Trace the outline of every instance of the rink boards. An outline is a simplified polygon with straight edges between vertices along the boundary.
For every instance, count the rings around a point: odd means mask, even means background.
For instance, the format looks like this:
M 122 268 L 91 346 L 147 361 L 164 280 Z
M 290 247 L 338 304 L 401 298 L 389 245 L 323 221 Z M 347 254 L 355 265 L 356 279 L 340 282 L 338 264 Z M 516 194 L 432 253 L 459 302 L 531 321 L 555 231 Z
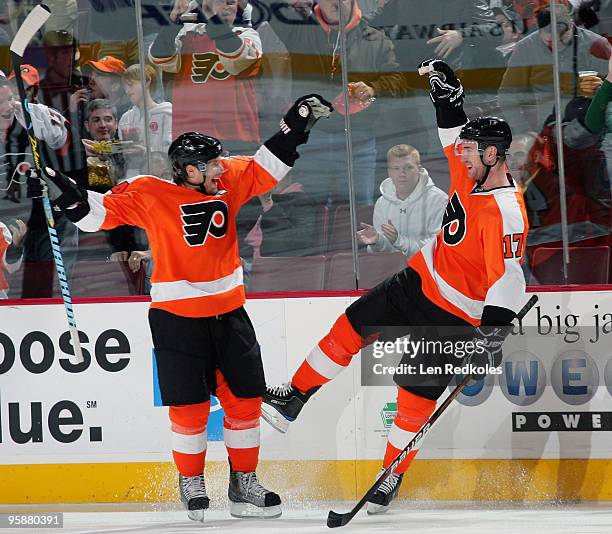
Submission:
M 147 319 L 148 302 L 87 302 L 74 306 L 79 328 L 84 334 L 85 364 L 72 364 L 62 304 L 23 305 L 16 303 L 0 307 L 0 503 L 169 501 L 176 499 L 175 471 L 171 461 L 167 408 L 161 407 L 155 383 L 152 348 Z M 612 500 L 612 362 L 612 292 L 604 291 L 540 292 L 540 302 L 524 320 L 523 335 L 512 336 L 506 348 L 505 372 L 471 387 L 431 430 L 403 488 L 404 495 L 417 499 L 548 500 L 555 499 Z M 368 487 L 378 469 L 396 407 L 394 386 L 362 387 L 359 356 L 348 369 L 314 397 L 287 435 L 279 435 L 262 422 L 261 477 L 268 485 L 294 501 L 320 499 L 353 499 Z M 285 382 L 320 337 L 356 296 L 305 297 L 299 298 L 250 298 L 246 304 L 260 340 L 268 383 Z M 209 485 L 222 493 L 226 489 L 227 465 L 222 433 L 222 410 L 214 404 L 208 428 Z

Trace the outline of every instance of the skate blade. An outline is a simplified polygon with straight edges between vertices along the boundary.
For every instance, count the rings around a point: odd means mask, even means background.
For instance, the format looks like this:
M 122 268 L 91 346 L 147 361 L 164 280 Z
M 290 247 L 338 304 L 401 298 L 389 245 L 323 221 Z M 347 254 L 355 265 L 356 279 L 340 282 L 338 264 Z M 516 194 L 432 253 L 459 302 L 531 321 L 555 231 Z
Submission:
M 367 504 L 367 510 L 366 510 L 368 515 L 377 515 L 385 513 L 389 510 L 389 505 L 382 505 L 369 502 Z
M 188 512 L 188 518 L 194 521 L 204 522 L 205 516 L 205 510 L 201 509 L 202 510 L 189 510 Z
M 230 501 L 230 513 L 233 517 L 240 518 L 256 518 L 271 519 L 280 517 L 282 514 L 281 506 L 279 505 L 264 507 L 259 507 L 249 503 L 236 503 Z
M 269 405 L 265 403 L 262 403 L 261 412 L 262 410 L 262 418 L 271 426 L 276 430 L 282 433 L 287 433 L 289 427 L 290 421 L 288 420 L 274 408 Z

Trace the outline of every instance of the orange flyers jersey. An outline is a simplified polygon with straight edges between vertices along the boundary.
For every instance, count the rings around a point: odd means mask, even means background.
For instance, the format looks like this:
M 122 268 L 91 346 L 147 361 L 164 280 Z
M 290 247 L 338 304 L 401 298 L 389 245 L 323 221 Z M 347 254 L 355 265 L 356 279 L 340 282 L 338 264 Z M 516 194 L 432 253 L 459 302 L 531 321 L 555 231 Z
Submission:
M 255 80 L 261 62 L 262 50 L 259 35 L 255 29 L 235 27 L 232 32 L 243 41 L 241 48 L 230 55 L 217 50 L 215 43 L 206 33 L 206 24 L 186 23 L 175 39 L 175 54 L 166 58 L 149 58 L 162 70 L 176 74 L 173 83 L 173 97 L 172 128 L 174 137 L 186 132 L 204 128 L 207 134 L 222 140 L 237 140 L 259 143 L 259 116 Z
M 139 226 L 146 231 L 153 257 L 153 267 L 151 295 L 153 306 L 184 317 L 206 317 L 228 312 L 244 304 L 245 298 L 242 269 L 238 249 L 235 219 L 241 206 L 252 197 L 271 190 L 290 169 L 263 145 L 253 157 L 233 157 L 222 160 L 226 170 L 219 182 L 219 191 L 213 197 L 151 176 L 142 176 L 118 185 L 105 195 L 88 191 L 90 212 L 76 224 L 84 231 L 95 231 L 125 225 Z
M 454 154 L 454 143 L 462 127 L 451 129 L 440 129 L 440 137 L 448 160 L 451 179 L 448 204 L 442 222 L 442 227 L 436 238 L 430 241 L 408 262 L 418 273 L 422 280 L 422 289 L 427 298 L 437 305 L 475 325 L 479 325 L 484 306 L 489 305 L 509 309 L 517 313 L 523 304 L 522 298 L 525 288 L 525 279 L 520 265 L 524 254 L 528 225 L 523 196 L 515 185 L 493 189 L 489 191 L 479 191 L 474 181 L 470 179 L 460 157 Z

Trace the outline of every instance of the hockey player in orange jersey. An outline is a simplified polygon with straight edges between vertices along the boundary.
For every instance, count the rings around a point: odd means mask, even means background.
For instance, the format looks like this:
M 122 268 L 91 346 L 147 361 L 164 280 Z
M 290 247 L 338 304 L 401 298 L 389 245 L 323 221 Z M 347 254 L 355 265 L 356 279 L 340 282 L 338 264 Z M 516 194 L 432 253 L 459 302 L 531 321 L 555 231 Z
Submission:
M 281 513 L 279 496 L 263 487 L 256 477 L 259 449 L 259 421 L 265 382 L 259 346 L 250 320 L 243 306 L 245 299 L 242 268 L 238 252 L 235 219 L 240 207 L 251 198 L 271 190 L 289 171 L 298 157 L 297 146 L 306 142 L 311 128 L 319 118 L 329 116 L 332 106 L 319 95 L 308 95 L 297 100 L 281 122 L 281 130 L 265 142 L 253 156 L 226 157 L 218 139 L 194 132 L 181 134 L 169 147 L 169 158 L 173 165 L 174 183 L 151 176 L 141 176 L 120 184 L 105 195 L 79 188 L 69 178 L 50 168 L 43 168 L 44 177 L 58 186 L 62 193 L 55 201 L 69 219 L 84 231 L 107 230 L 123 224 L 141 227 L 147 232 L 154 263 L 149 317 L 162 400 L 168 406 L 171 423 L 173 457 L 179 472 L 180 495 L 191 519 L 202 520 L 210 502 L 205 489 L 204 471 L 211 392 L 217 396 L 224 411 L 224 439 L 230 462 L 229 500 L 231 514 L 238 517 L 278 517 Z M 45 183 L 35 177 L 29 179 L 29 194 L 41 195 Z
M 468 121 L 463 109 L 463 87 L 450 67 L 440 60 L 430 60 L 419 66 L 429 72 L 430 96 L 435 107 L 440 137 L 449 165 L 451 180 L 448 203 L 439 233 L 410 260 L 406 269 L 387 279 L 348 307 L 336 321 L 329 332 L 309 353 L 288 384 L 267 388 L 262 409 L 263 417 L 278 430 L 284 433 L 311 396 L 348 366 L 356 353 L 376 339 L 388 341 L 404 335 L 434 337 L 438 340 L 472 340 L 478 348 L 469 355 L 473 366 L 491 369 L 500 366 L 502 357 L 501 346 L 508 332 L 510 323 L 521 306 L 525 283 L 520 264 L 523 257 L 528 226 L 522 195 L 507 170 L 505 156 L 513 137 L 505 121 L 492 117 L 481 117 Z M 382 469 L 390 465 L 432 414 L 439 398 L 454 374 L 429 375 L 395 375 L 394 380 L 398 385 L 397 414 L 389 434 Z M 415 449 L 382 484 L 368 504 L 368 513 L 383 513 L 398 493 L 403 474 L 416 454 Z M 453 367 L 466 362 L 455 354 L 429 353 L 405 356 L 402 362 L 444 368 L 449 362 Z

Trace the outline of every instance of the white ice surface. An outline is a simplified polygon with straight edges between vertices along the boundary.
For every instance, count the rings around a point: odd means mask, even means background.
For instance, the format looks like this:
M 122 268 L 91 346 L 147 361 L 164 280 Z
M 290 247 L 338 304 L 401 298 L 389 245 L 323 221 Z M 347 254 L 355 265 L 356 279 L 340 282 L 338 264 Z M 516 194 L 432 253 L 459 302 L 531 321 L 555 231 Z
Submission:
M 577 505 L 532 505 L 520 507 L 504 504 L 485 507 L 471 503 L 397 503 L 394 509 L 381 516 L 368 516 L 362 511 L 346 526 L 333 531 L 355 534 L 377 532 L 500 534 L 553 533 L 612 534 L 612 505 L 583 504 Z M 0 513 L 57 512 L 62 511 L 64 515 L 64 529 L 0 529 L 1 533 L 13 534 L 24 533 L 96 534 L 100 533 L 151 534 L 235 533 L 246 534 L 298 534 L 332 532 L 326 526 L 327 513 L 330 507 L 338 512 L 346 512 L 355 503 L 330 503 L 330 506 L 306 509 L 286 508 L 281 518 L 270 520 L 244 520 L 231 518 L 227 509 L 210 509 L 204 523 L 189 521 L 185 512 L 173 505 L 155 506 L 143 511 L 144 506 L 126 505 L 0 506 Z

